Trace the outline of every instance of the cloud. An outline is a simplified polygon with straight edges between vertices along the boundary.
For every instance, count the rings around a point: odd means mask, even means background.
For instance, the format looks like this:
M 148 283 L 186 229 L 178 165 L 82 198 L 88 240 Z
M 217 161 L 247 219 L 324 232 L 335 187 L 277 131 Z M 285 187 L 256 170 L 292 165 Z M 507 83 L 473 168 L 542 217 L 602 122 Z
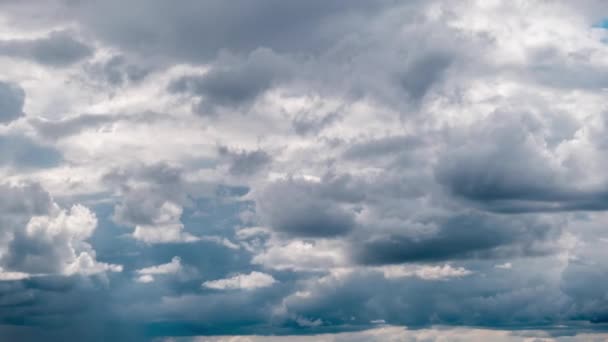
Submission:
M 149 67 L 139 64 L 130 63 L 128 59 L 123 55 L 116 55 L 104 61 L 90 63 L 84 67 L 90 73 L 93 79 L 101 81 L 113 86 L 119 87 L 129 83 L 136 83 L 145 79 L 151 71 Z
M 500 269 L 510 269 L 512 268 L 512 264 L 509 262 L 507 262 L 503 264 L 498 264 L 494 266 L 495 268 Z
M 42 144 L 25 136 L 19 135 L 4 135 L 0 134 L 0 165 L 7 166 L 17 169 L 47 168 L 57 166 L 63 159 L 62 153 L 53 147 Z
M 25 99 L 25 91 L 19 85 L 12 83 L 0 81 L 0 123 L 6 124 L 19 118 L 24 115 L 23 110 Z
M 200 239 L 183 231 L 184 227 L 180 220 L 182 212 L 182 208 L 175 204 L 170 202 L 164 202 L 155 214 L 158 215 L 152 219 L 151 224 L 136 225 L 132 237 L 148 244 L 159 243 L 194 242 Z
M 29 274 L 79 274 L 88 275 L 107 271 L 118 272 L 122 271 L 122 266 L 97 261 L 95 251 L 87 241 L 92 235 L 97 226 L 97 218 L 88 208 L 81 205 L 74 205 L 68 210 L 60 208 L 43 189 L 35 185 L 27 186 L 4 186 L 0 193 L 1 197 L 10 196 L 12 204 L 2 207 L 3 213 L 9 217 L 16 214 L 20 216 L 7 220 L 8 225 L 5 234 L 9 234 L 3 242 L 6 251 L 0 259 L 4 269 L 13 272 L 19 272 Z
M 235 151 L 225 147 L 220 147 L 219 150 L 220 155 L 228 160 L 229 164 L 228 171 L 232 174 L 237 176 L 252 175 L 260 171 L 268 164 L 272 162 L 272 157 L 266 152 L 262 150 L 248 151 Z
M 595 186 L 591 190 L 577 184 L 578 180 L 569 175 L 566 167 L 550 151 L 546 151 L 535 136 L 533 131 L 535 123 L 532 117 L 509 113 L 495 113 L 470 133 L 478 139 L 470 139 L 462 145 L 457 145 L 442 157 L 436 169 L 437 179 L 453 194 L 477 202 L 484 209 L 501 212 L 567 211 L 578 210 L 601 210 L 606 206 L 604 185 Z
M 426 237 L 398 235 L 394 234 L 362 241 L 355 242 L 354 258 L 363 264 L 379 264 L 428 261 L 438 261 L 452 259 L 487 258 L 511 256 L 531 256 L 552 253 L 556 247 L 554 240 L 559 234 L 559 230 L 548 222 L 525 219 L 516 219 L 478 213 L 471 213 L 448 218 L 439 225 L 437 232 Z
M 234 57 L 228 56 L 224 57 L 228 61 L 220 60 L 215 62 L 207 72 L 199 76 L 184 76 L 172 82 L 169 87 L 170 92 L 181 93 L 189 93 L 200 98 L 195 111 L 203 115 L 213 113 L 219 107 L 238 107 L 251 104 L 266 91 L 270 89 L 276 82 L 287 77 L 291 67 L 286 60 L 267 49 L 257 49 L 250 54 L 245 61 L 235 61 Z
M 138 123 L 149 123 L 168 118 L 166 116 L 150 112 L 130 114 L 84 114 L 65 118 L 58 120 L 50 120 L 38 117 L 27 120 L 42 138 L 54 140 L 69 137 L 91 129 L 98 129 L 102 128 L 106 125 L 110 125 L 121 122 Z
M 309 336 L 292 335 L 284 336 L 259 336 L 261 335 L 199 337 L 195 338 L 194 342 L 219 342 L 224 341 L 245 342 L 268 342 L 281 341 L 287 339 L 291 341 L 308 341 L 313 340 L 321 342 L 340 342 L 347 341 L 362 342 L 389 341 L 393 342 L 400 341 L 423 341 L 434 342 L 447 341 L 462 342 L 466 341 L 479 342 L 490 340 L 500 342 L 514 342 L 529 338 L 540 341 L 571 342 L 590 340 L 599 341 L 606 336 L 602 333 L 583 333 L 572 336 L 563 336 L 553 337 L 548 333 L 538 330 L 526 330 L 519 332 L 512 332 L 507 330 L 464 328 L 436 327 L 432 329 L 410 329 L 394 326 L 382 326 L 384 327 L 372 328 L 357 332 L 353 332 L 333 334 L 329 333 Z
M 136 270 L 136 274 L 138 274 L 136 281 L 144 283 L 154 282 L 154 276 L 160 275 L 164 275 L 175 274 L 182 270 L 181 259 L 180 257 L 174 256 L 169 263 L 162 264 L 154 266 L 147 267 L 140 269 Z
M 410 268 L 402 266 L 383 266 L 381 270 L 387 279 L 395 279 L 412 276 L 427 280 L 435 280 L 448 279 L 454 277 L 461 277 L 469 275 L 473 272 L 462 267 L 453 267 L 447 264 L 442 266 L 424 266 L 417 268 Z
M 325 189 L 316 183 L 303 180 L 290 179 L 277 181 L 268 185 L 259 195 L 258 202 L 258 209 L 271 228 L 279 232 L 302 237 L 327 237 L 347 234 L 355 225 L 354 213 L 346 208 L 332 198 L 334 194 L 324 193 Z
M 181 170 L 165 164 L 158 164 L 142 167 L 130 174 L 125 174 L 120 170 L 116 170 L 103 176 L 109 184 L 122 184 L 122 201 L 115 205 L 113 218 L 116 223 L 134 227 L 132 237 L 147 244 L 193 242 L 198 241 L 198 237 L 184 231 L 184 226 L 180 220 L 183 212 L 183 205 L 189 204 L 188 195 L 185 191 L 186 185 L 182 179 Z M 123 186 L 131 182 L 133 186 Z
M 143 8 L 141 3 L 133 3 L 128 6 L 116 1 L 110 1 L 103 4 L 83 3 L 73 3 L 62 9 L 75 17 L 83 27 L 105 41 L 120 48 L 136 52 L 143 56 L 150 55 L 197 61 L 213 58 L 222 49 L 239 52 L 253 50 L 261 46 L 282 51 L 307 51 L 330 46 L 335 39 L 357 28 L 361 20 L 356 20 L 357 16 L 366 13 L 373 13 L 381 9 L 384 3 L 370 4 L 364 1 L 355 1 L 347 5 L 337 1 L 314 1 L 304 4 L 285 4 L 280 1 L 271 0 L 260 4 L 253 4 L 243 1 L 228 4 L 221 1 L 214 1 L 203 3 L 188 1 L 178 6 L 168 6 L 160 2 L 149 3 Z M 234 25 L 226 25 L 218 18 L 233 18 Z M 121 16 L 112 15 L 118 9 L 122 9 Z M 290 38 L 298 35 L 302 38 L 297 42 Z M 281 32 L 273 29 L 277 27 L 282 27 Z
M 224 290 L 239 289 L 250 290 L 272 286 L 277 281 L 270 275 L 255 271 L 248 274 L 238 274 L 233 277 L 204 282 L 203 286 L 211 289 Z
M 293 240 L 283 243 L 276 241 L 269 243 L 263 251 L 253 257 L 252 263 L 262 265 L 268 269 L 301 271 L 322 271 L 334 268 L 348 266 L 347 258 L 341 248 L 334 243 L 327 241 L 312 241 L 312 242 L 296 240 Z
M 0 0 L 0 55 L 4 64 L 0 93 L 0 321 L 0 339 L 26 341 L 142 341 L 168 338 L 187 341 L 206 335 L 252 338 L 351 340 L 499 340 L 587 338 L 584 332 L 600 332 L 607 321 L 606 262 L 608 116 L 606 112 L 607 30 L 597 27 L 605 7 L 600 1 L 573 2 L 441 1 L 232 1 L 61 1 L 31 2 Z
M 75 39 L 72 34 L 66 31 L 52 31 L 45 36 L 31 39 L 18 39 L 0 40 L 0 54 L 12 57 L 28 59 L 38 63 L 55 67 L 64 67 L 72 64 L 92 55 L 94 51 L 92 47 L 79 40 Z

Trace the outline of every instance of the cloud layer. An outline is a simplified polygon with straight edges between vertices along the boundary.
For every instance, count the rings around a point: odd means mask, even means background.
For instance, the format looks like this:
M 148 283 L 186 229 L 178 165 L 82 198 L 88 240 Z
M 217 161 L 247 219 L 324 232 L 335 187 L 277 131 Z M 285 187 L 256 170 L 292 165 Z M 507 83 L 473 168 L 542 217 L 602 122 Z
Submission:
M 608 204 L 607 148 L 608 7 L 601 1 L 321 1 L 288 2 L 276 0 L 240 1 L 49 1 L 41 2 L 2 1 L 0 7 L 0 211 L 0 339 L 26 341 L 194 341 L 226 338 L 264 340 L 272 337 L 308 340 L 505 340 L 536 339 L 566 341 L 605 339 L 608 310 L 607 216 Z

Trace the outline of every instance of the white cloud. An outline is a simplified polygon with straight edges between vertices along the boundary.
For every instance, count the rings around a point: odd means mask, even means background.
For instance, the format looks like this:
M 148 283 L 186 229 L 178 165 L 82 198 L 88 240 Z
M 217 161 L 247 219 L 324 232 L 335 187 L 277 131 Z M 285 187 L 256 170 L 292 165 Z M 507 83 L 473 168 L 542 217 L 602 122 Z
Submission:
M 27 269 L 36 266 L 31 264 L 32 260 L 37 260 L 42 268 L 48 271 L 56 271 L 67 275 L 76 274 L 90 275 L 107 271 L 116 272 L 122 271 L 122 266 L 98 262 L 96 258 L 96 253 L 86 240 L 91 237 L 97 225 L 97 219 L 94 213 L 82 205 L 73 205 L 69 211 L 56 206 L 50 215 L 32 217 L 28 223 L 24 235 L 20 237 L 25 245 L 30 243 L 39 246 L 47 246 L 48 252 L 44 254 L 39 254 L 33 249 L 17 250 L 16 253 L 28 253 L 22 266 Z
M 20 272 L 16 272 L 4 271 L 1 267 L 0 270 L 0 281 L 8 281 L 26 279 L 30 277 L 31 275 L 27 273 Z
M 271 275 L 255 271 L 253 271 L 248 274 L 238 274 L 229 278 L 207 281 L 202 284 L 203 287 L 220 290 L 240 289 L 249 290 L 271 286 L 277 282 Z
M 154 282 L 155 278 L 153 276 L 149 275 L 142 275 L 138 277 L 135 280 L 140 283 L 150 283 Z
M 276 241 L 271 241 L 267 249 L 253 257 L 252 263 L 262 265 L 267 268 L 281 270 L 292 270 L 297 271 L 310 270 L 324 270 L 339 267 L 344 267 L 347 263 L 347 258 L 344 254 L 342 246 L 339 242 L 323 240 L 311 241 L 294 240 L 286 242 Z
M 417 277 L 426 280 L 442 280 L 450 278 L 467 276 L 473 273 L 473 272 L 463 267 L 453 267 L 448 264 L 441 266 L 417 266 L 397 265 L 383 266 L 379 268 L 387 279 L 393 279 L 407 277 Z
M 182 269 L 181 258 L 177 256 L 174 256 L 169 263 L 162 264 L 148 267 L 136 270 L 136 274 L 140 275 L 136 279 L 136 281 L 144 283 L 149 283 L 155 280 L 154 276 L 159 275 L 164 275 L 175 274 L 179 273 Z

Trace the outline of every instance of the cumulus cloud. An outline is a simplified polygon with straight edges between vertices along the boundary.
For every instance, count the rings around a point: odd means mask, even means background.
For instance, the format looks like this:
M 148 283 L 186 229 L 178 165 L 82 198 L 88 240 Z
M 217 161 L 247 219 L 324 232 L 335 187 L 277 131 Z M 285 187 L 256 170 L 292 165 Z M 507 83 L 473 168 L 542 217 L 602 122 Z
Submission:
M 602 329 L 608 318 L 606 279 L 608 205 L 606 83 L 608 52 L 605 6 L 601 1 L 566 2 L 454 1 L 230 1 L 60 1 L 28 2 L 0 1 L 0 55 L 3 65 L 0 87 L 0 332 L 0 339 L 27 341 L 140 341 L 159 338 L 189 339 L 196 335 L 300 335 L 331 340 L 481 339 L 564 338 Z M 531 325 L 540 331 L 523 335 Z
M 182 208 L 171 202 L 166 202 L 161 205 L 156 214 L 157 216 L 153 218 L 151 224 L 136 225 L 132 235 L 134 239 L 140 240 L 146 243 L 159 243 L 182 242 L 193 242 L 198 240 L 198 238 L 188 233 L 183 232 L 184 226 L 180 221 L 180 217 L 182 213 Z
M 95 251 L 87 241 L 92 235 L 97 226 L 98 221 L 95 214 L 86 207 L 76 204 L 68 210 L 60 208 L 43 189 L 34 185 L 23 187 L 5 186 L 2 192 L 3 197 L 15 193 L 21 194 L 10 198 L 15 203 L 2 209 L 9 216 L 17 214 L 22 216 L 13 221 L 13 225 L 8 225 L 7 229 L 12 229 L 4 242 L 5 252 L 0 260 L 6 270 L 30 274 L 81 274 L 88 275 L 107 271 L 118 272 L 122 271 L 122 266 L 97 261 Z M 14 210 L 19 208 L 23 210 Z
M 132 235 L 134 239 L 150 244 L 161 243 L 198 242 L 198 237 L 184 231 L 184 226 L 180 220 L 182 215 L 184 205 L 189 203 L 187 194 L 180 170 L 164 164 L 159 164 L 140 168 L 133 174 L 125 174 L 120 171 L 116 171 L 105 175 L 105 180 L 110 184 L 124 185 L 120 191 L 124 193 L 122 202 L 115 206 L 113 218 L 118 223 L 134 227 Z M 133 186 L 124 186 L 125 183 L 131 183 Z

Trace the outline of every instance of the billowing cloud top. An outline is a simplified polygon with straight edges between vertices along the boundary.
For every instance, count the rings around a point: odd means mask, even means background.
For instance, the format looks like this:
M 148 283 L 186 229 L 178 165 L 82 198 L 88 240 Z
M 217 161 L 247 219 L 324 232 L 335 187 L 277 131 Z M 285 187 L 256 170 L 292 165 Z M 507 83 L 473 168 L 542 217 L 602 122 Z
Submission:
M 608 173 L 608 5 L 601 0 L 567 1 L 420 1 L 256 0 L 16 1 L 0 1 L 0 269 L 0 341 L 193 341 L 250 335 L 252 340 L 292 338 L 306 340 L 517 340 L 528 338 L 567 340 L 607 339 L 608 309 Z

